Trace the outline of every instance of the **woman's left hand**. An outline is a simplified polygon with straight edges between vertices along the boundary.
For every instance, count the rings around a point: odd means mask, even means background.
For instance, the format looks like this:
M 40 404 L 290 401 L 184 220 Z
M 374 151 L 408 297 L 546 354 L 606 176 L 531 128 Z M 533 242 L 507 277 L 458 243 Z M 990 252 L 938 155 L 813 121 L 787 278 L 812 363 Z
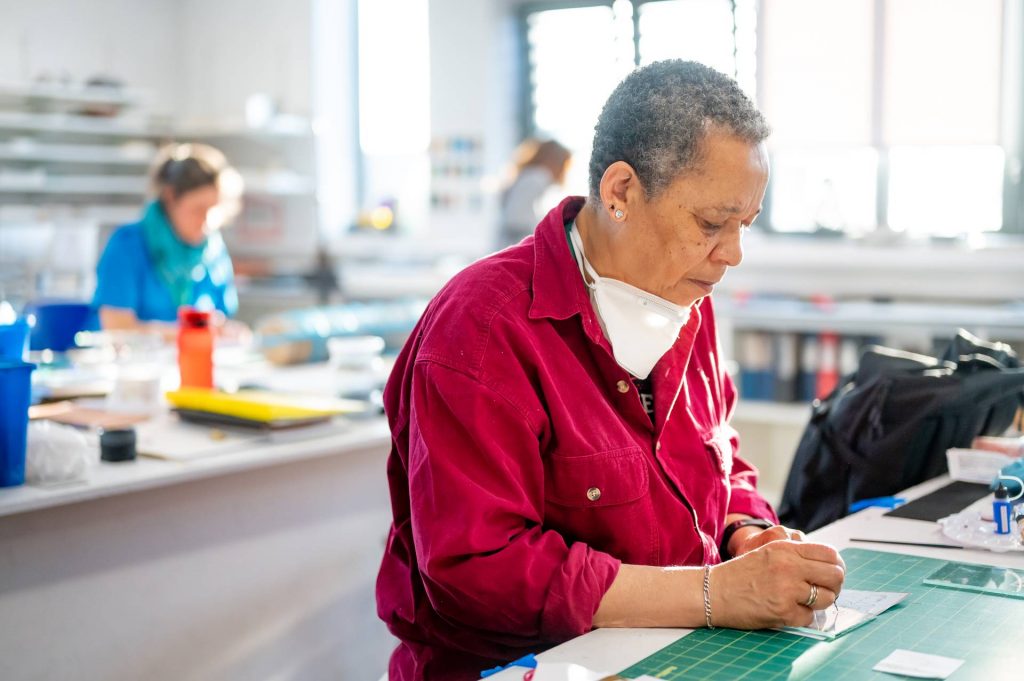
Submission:
M 734 558 L 743 555 L 773 541 L 787 540 L 796 541 L 805 541 L 805 536 L 802 531 L 791 529 L 781 525 L 776 525 L 766 529 L 758 528 L 742 528 L 735 533 L 731 541 L 730 553 Z

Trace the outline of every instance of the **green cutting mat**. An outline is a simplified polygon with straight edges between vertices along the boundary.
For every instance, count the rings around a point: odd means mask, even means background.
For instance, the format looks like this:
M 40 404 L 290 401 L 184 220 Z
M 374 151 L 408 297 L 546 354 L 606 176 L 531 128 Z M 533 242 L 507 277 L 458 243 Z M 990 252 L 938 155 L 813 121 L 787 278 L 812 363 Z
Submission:
M 991 680 L 1024 677 L 1024 601 L 1002 597 L 923 585 L 923 580 L 948 561 L 858 549 L 841 551 L 847 566 L 846 587 L 855 589 L 911 593 L 904 601 L 867 624 L 829 643 L 780 632 L 766 631 L 745 632 L 727 629 L 697 630 L 620 673 L 630 679 L 645 674 L 664 679 L 739 680 L 825 679 L 829 680 L 894 679 L 892 675 L 871 671 L 874 665 L 898 648 L 962 659 L 966 661 L 949 679 Z

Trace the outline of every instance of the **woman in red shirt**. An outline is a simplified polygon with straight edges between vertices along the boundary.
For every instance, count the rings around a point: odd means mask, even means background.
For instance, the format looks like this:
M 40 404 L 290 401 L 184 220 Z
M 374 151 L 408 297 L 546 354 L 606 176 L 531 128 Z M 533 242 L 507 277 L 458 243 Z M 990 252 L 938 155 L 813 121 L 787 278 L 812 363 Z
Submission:
M 809 624 L 814 611 L 832 605 L 845 577 L 842 560 L 832 547 L 803 542 L 801 534 L 779 526 L 773 509 L 756 491 L 756 470 L 738 456 L 738 434 L 728 425 L 737 397 L 719 354 L 710 292 L 742 256 L 741 235 L 758 214 L 768 178 L 767 124 L 734 81 L 700 64 L 673 60 L 637 69 L 613 91 L 596 125 L 588 198 L 568 197 L 542 221 L 531 238 L 466 268 L 432 301 L 399 357 L 384 396 L 394 441 L 388 467 L 394 520 L 377 583 L 378 613 L 401 642 L 390 660 L 390 679 L 476 679 L 480 670 L 572 638 L 596 627 L 625 626 L 757 628 Z

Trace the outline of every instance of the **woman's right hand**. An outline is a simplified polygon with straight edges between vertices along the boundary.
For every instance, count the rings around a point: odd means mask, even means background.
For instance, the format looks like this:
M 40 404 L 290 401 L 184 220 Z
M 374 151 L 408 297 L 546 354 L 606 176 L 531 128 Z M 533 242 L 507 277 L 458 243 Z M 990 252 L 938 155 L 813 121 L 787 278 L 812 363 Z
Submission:
M 831 607 L 840 592 L 845 576 L 845 564 L 836 549 L 823 544 L 789 541 L 775 541 L 712 568 L 710 578 L 712 621 L 713 626 L 741 629 L 757 629 L 784 626 L 808 626 L 813 620 L 813 611 Z M 812 607 L 804 605 L 810 598 L 812 584 L 817 586 L 817 595 Z

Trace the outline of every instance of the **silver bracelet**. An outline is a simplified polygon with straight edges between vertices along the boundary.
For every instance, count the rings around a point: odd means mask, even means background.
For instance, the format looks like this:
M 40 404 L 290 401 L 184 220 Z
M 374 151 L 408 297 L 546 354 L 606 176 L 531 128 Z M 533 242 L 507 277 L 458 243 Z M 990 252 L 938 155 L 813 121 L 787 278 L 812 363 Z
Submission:
M 711 565 L 703 565 L 703 594 L 706 626 L 709 630 L 715 628 L 712 623 L 711 614 L 710 587 L 710 577 Z

